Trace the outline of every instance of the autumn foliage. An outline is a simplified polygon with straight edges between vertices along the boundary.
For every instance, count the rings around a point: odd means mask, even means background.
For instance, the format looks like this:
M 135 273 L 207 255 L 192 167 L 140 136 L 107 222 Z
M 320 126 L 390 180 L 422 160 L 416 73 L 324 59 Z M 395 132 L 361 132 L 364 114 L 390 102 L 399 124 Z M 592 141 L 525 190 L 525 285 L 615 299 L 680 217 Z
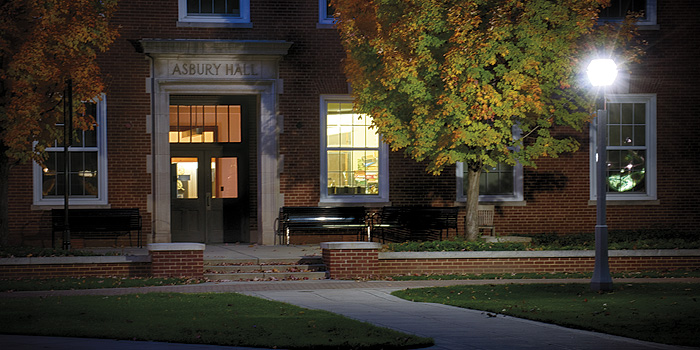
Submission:
M 474 200 L 467 208 L 476 208 L 479 174 L 483 169 L 503 163 L 533 166 L 539 157 L 552 157 L 577 150 L 580 144 L 575 138 L 555 132 L 557 128 L 564 127 L 580 131 L 590 119 L 593 97 L 590 90 L 582 81 L 586 63 L 595 56 L 630 56 L 625 44 L 635 35 L 635 29 L 627 22 L 623 25 L 598 25 L 600 7 L 608 4 L 608 0 L 338 0 L 333 2 L 336 12 L 337 23 L 347 55 L 345 66 L 347 76 L 353 88 L 357 110 L 373 116 L 373 123 L 393 150 L 404 149 L 414 160 L 427 161 L 429 172 L 438 173 L 446 166 L 462 161 L 469 172 L 468 198 Z
M 81 101 L 88 101 L 100 96 L 103 86 L 96 56 L 107 49 L 117 36 L 116 28 L 110 25 L 109 18 L 116 8 L 116 0 L 13 0 L 1 2 L 0 10 L 0 182 L 6 185 L 11 162 L 32 160 L 43 161 L 45 148 L 56 139 L 62 139 L 62 131 L 55 125 L 63 121 L 63 102 L 66 80 L 71 79 L 73 83 L 73 99 L 75 106 L 74 129 L 87 129 L 93 125 L 94 119 L 81 113 Z M 6 232 L 6 214 L 7 202 L 2 204 L 4 214 L 0 216 L 0 235 Z M 7 200 L 7 190 L 0 190 L 3 202 Z

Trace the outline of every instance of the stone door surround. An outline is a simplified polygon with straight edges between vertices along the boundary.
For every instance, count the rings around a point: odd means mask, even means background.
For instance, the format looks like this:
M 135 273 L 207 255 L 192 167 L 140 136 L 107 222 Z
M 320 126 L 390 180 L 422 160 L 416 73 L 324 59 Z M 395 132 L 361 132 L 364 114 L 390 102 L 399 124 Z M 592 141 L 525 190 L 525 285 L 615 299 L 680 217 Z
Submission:
M 147 90 L 151 95 L 151 113 L 147 125 L 152 137 L 152 154 L 147 158 L 148 170 L 152 175 L 153 189 L 148 201 L 153 220 L 153 234 L 149 239 L 149 243 L 166 243 L 171 241 L 170 230 L 170 147 L 168 139 L 169 125 L 169 98 L 170 94 L 211 95 L 258 95 L 257 130 L 258 233 L 251 232 L 251 241 L 261 244 L 273 244 L 274 238 L 273 228 L 279 205 L 278 148 L 278 124 L 277 95 L 282 93 L 283 84 L 279 76 L 279 62 L 293 43 L 284 41 L 240 40 L 145 39 L 139 41 L 144 54 L 151 62 L 151 76 L 147 81 Z

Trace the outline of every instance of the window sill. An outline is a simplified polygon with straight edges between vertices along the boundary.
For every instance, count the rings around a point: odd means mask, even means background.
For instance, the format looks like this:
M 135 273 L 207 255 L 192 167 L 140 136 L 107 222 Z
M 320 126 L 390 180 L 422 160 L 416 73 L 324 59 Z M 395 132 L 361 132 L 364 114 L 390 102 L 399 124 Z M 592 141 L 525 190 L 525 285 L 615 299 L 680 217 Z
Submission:
M 637 29 L 641 31 L 652 30 L 660 30 L 660 25 L 656 24 L 641 24 L 637 26 Z
M 249 22 L 245 23 L 218 22 L 203 22 L 181 21 L 177 21 L 177 27 L 203 28 L 239 28 L 244 29 L 253 28 L 253 24 Z
M 319 207 L 342 207 L 355 206 L 372 207 L 376 207 L 380 208 L 384 206 L 391 206 L 391 201 L 319 201 L 318 204 Z
M 316 28 L 319 29 L 335 29 L 335 25 L 334 24 L 326 23 L 317 23 Z
M 527 202 L 523 200 L 505 201 L 481 201 L 481 200 L 477 203 L 480 205 L 493 205 L 499 207 L 514 207 L 518 206 L 518 207 L 527 205 Z M 465 207 L 467 202 L 463 201 L 456 201 L 454 206 Z
M 69 210 L 72 209 L 110 209 L 112 204 L 69 204 Z M 65 207 L 64 205 L 42 204 L 34 204 L 30 207 L 32 211 L 46 211 L 54 209 L 64 209 Z
M 630 206 L 651 205 L 659 205 L 661 204 L 659 200 L 624 200 L 606 199 L 606 205 L 611 206 Z M 589 206 L 596 206 L 596 200 L 589 200 L 588 203 Z

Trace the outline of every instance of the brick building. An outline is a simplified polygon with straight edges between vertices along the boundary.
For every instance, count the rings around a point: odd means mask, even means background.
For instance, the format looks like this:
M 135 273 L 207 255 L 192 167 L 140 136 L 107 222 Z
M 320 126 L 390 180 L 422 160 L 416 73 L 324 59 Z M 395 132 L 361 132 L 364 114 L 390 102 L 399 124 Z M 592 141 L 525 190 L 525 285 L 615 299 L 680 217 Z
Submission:
M 425 166 L 405 157 L 402 152 L 391 152 L 367 126 L 369 121 L 352 114 L 352 101 L 342 66 L 344 52 L 323 0 L 283 1 L 244 0 L 210 1 L 174 0 L 151 1 L 121 0 L 113 23 L 120 25 L 120 36 L 100 61 L 108 89 L 95 107 L 99 127 L 72 151 L 81 162 L 72 167 L 72 207 L 140 208 L 144 221 L 145 242 L 245 242 L 273 245 L 275 219 L 281 206 L 362 205 L 372 207 L 391 205 L 465 206 L 461 166 L 449 168 L 438 177 L 425 173 Z M 696 232 L 700 219 L 700 163 L 693 150 L 700 148 L 700 139 L 695 134 L 700 128 L 700 48 L 700 4 L 693 0 L 649 0 L 632 2 L 647 14 L 639 23 L 641 35 L 649 43 L 641 64 L 631 64 L 606 97 L 611 114 L 609 157 L 613 171 L 608 203 L 609 229 L 662 228 Z M 577 135 L 582 147 L 574 154 L 538 161 L 538 168 L 499 167 L 483 175 L 480 202 L 495 205 L 495 224 L 500 234 L 557 232 L 562 233 L 592 232 L 595 222 L 595 193 L 593 179 L 593 128 Z M 50 246 L 50 208 L 63 207 L 58 151 L 45 169 L 31 164 L 16 166 L 11 170 L 10 211 L 10 243 Z M 604 15 L 613 19 L 619 15 L 608 11 Z

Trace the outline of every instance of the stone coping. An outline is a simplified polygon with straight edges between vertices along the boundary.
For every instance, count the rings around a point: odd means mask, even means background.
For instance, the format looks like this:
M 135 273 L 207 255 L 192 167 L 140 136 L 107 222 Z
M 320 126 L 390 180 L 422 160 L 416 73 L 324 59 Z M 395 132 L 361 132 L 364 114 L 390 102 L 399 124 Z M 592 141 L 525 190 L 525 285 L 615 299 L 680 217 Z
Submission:
M 561 250 L 559 251 L 475 251 L 441 252 L 379 252 L 379 259 L 439 259 L 494 258 L 558 258 L 581 257 L 595 257 L 595 250 Z M 700 256 L 700 249 L 660 249 L 658 250 L 609 250 L 609 257 L 670 257 L 693 256 Z
M 128 255 L 124 256 L 89 256 L 67 257 L 32 257 L 10 258 L 0 258 L 0 265 L 39 265 L 62 264 L 97 264 L 102 263 L 106 264 L 115 263 L 147 263 L 151 262 L 150 256 L 144 255 Z
M 338 250 L 345 249 L 347 250 L 352 249 L 369 249 L 367 250 L 375 249 L 379 250 L 382 246 L 380 243 L 374 242 L 324 242 L 319 244 L 322 249 Z
M 199 243 L 152 243 L 147 245 L 148 251 L 193 251 L 198 250 L 205 251 L 205 244 Z

